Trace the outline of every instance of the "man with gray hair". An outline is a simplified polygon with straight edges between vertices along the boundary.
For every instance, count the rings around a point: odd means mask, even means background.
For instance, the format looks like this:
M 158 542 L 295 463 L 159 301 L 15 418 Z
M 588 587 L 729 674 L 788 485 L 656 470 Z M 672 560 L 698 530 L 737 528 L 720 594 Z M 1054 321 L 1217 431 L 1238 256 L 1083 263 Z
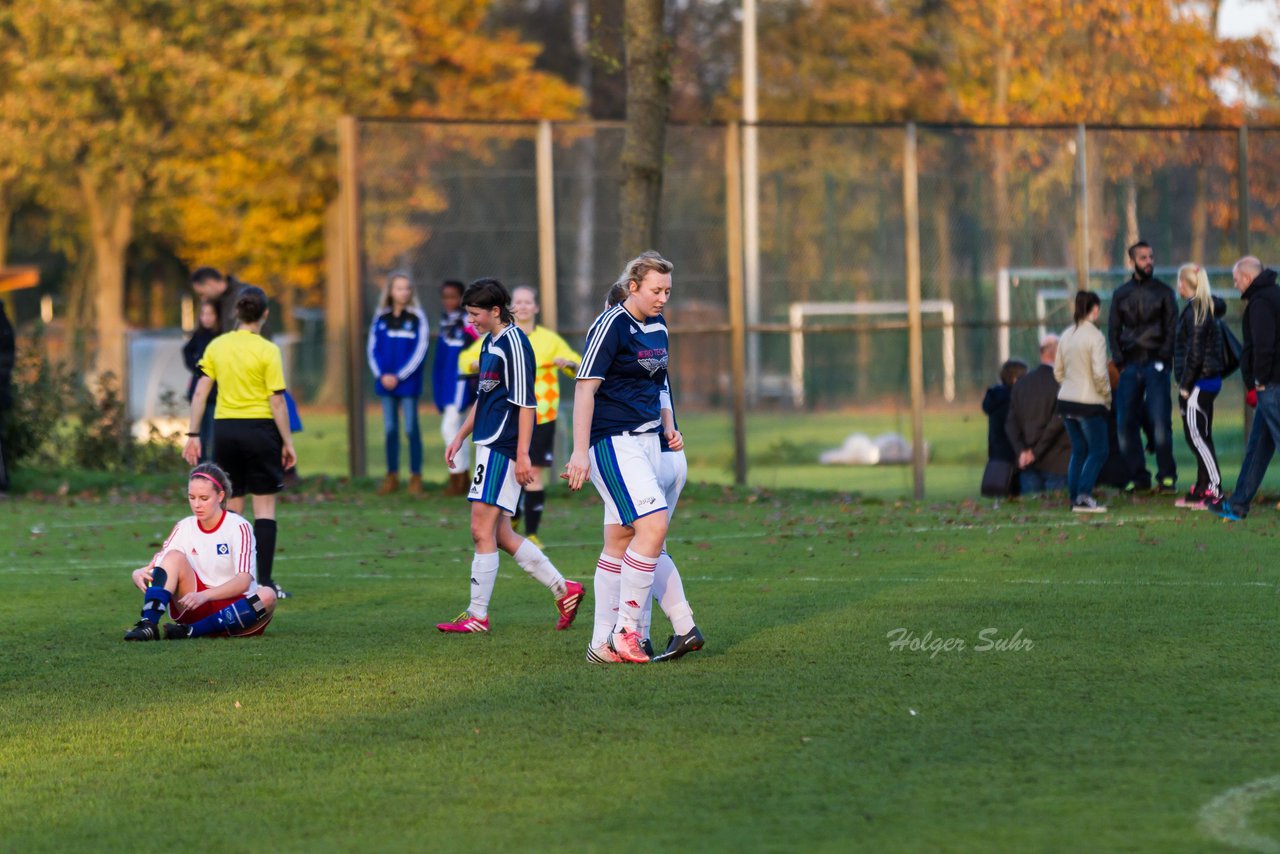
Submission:
M 1245 518 L 1280 441 L 1280 352 L 1277 339 L 1280 335 L 1280 288 L 1275 271 L 1264 268 L 1258 257 L 1246 256 L 1237 261 L 1233 268 L 1233 284 L 1247 302 L 1243 317 L 1243 347 L 1240 362 L 1241 375 L 1246 389 L 1246 398 L 1257 409 L 1235 488 L 1231 496 L 1208 504 L 1208 509 L 1233 522 Z
M 1017 381 L 1013 386 L 1005 430 L 1016 455 L 1021 493 L 1027 495 L 1043 491 L 1057 491 L 1065 488 L 1071 447 L 1063 422 L 1057 411 L 1058 383 L 1055 378 L 1053 368 L 1058 345 L 1058 336 L 1050 334 L 1041 339 L 1039 347 L 1040 365 Z

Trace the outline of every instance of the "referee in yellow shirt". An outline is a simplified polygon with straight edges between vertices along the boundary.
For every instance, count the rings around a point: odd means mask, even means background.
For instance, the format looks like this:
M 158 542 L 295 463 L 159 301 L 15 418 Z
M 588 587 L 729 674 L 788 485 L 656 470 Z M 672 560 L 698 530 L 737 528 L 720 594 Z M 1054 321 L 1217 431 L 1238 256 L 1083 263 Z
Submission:
M 191 402 L 191 419 L 183 456 L 192 466 L 202 453 L 198 431 L 211 387 L 217 381 L 213 459 L 230 477 L 232 490 L 228 509 L 243 514 L 245 494 L 251 495 L 257 551 L 258 584 L 272 588 L 280 599 L 288 596 L 272 578 L 277 531 L 276 516 L 276 494 L 284 488 L 284 470 L 297 464 L 289 425 L 280 348 L 260 334 L 268 315 L 266 293 L 256 286 L 244 286 L 234 304 L 240 327 L 211 341 L 198 365 L 203 373 Z

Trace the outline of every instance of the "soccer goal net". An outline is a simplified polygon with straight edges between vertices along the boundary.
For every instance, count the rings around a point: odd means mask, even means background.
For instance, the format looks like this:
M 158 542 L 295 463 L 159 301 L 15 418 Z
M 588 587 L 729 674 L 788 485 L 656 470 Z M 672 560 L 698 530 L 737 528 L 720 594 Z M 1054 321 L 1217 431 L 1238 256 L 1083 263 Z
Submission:
M 860 317 L 895 319 L 907 317 L 910 305 L 904 301 L 866 301 L 862 302 L 792 302 L 789 306 L 790 369 L 790 388 L 793 405 L 798 408 L 805 406 L 805 347 L 806 323 L 813 318 Z M 936 315 L 940 317 L 942 337 L 943 396 L 947 402 L 954 402 L 956 394 L 955 325 L 955 309 L 952 300 L 922 300 L 921 305 L 922 316 Z

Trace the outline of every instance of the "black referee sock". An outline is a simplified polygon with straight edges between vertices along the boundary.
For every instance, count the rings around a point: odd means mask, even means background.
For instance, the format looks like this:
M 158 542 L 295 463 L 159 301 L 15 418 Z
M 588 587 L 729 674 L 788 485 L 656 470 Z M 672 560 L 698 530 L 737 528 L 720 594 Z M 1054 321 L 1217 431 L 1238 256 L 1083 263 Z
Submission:
M 254 532 L 256 541 L 257 573 L 258 583 L 265 586 L 272 584 L 272 572 L 276 547 L 277 531 L 277 524 L 275 519 L 257 519 L 254 523 Z
M 545 490 L 532 491 L 526 490 L 524 497 L 525 531 L 527 535 L 536 535 L 540 525 L 545 502 Z

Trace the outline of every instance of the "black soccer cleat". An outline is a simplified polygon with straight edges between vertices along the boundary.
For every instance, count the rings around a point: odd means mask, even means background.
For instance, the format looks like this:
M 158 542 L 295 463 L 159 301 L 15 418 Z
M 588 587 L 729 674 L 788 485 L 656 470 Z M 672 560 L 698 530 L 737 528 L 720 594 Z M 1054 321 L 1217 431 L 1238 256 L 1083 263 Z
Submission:
M 652 658 L 653 662 L 675 661 L 688 653 L 702 649 L 705 643 L 703 636 L 696 626 L 688 633 L 678 636 L 672 636 L 669 640 L 667 648 L 663 653 Z
M 151 641 L 160 639 L 160 633 L 157 625 L 151 621 L 145 620 L 139 620 L 132 629 L 127 632 L 124 636 L 124 641 Z
M 652 660 L 654 656 L 654 650 L 651 639 L 646 637 L 641 645 L 646 653 Z
M 165 640 L 174 640 L 189 639 L 191 636 L 188 626 L 176 623 L 166 623 L 163 628 L 163 632 Z

